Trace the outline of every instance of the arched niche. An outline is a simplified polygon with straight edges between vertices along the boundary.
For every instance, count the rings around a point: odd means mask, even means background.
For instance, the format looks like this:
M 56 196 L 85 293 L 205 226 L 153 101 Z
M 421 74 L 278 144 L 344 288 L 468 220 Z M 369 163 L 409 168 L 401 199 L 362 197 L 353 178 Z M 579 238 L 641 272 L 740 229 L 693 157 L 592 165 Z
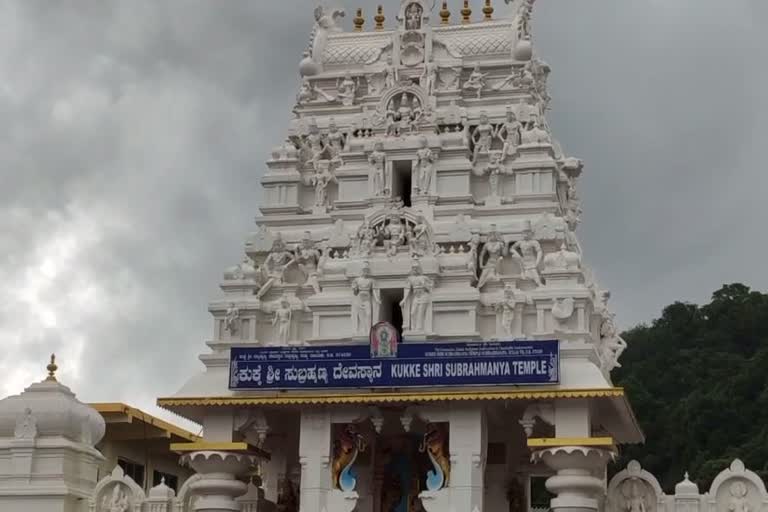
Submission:
M 609 483 L 607 493 L 606 512 L 665 512 L 664 502 L 666 498 L 658 481 L 652 474 L 642 468 L 638 461 L 633 460 L 628 463 L 626 468 L 615 475 Z
M 125 474 L 122 468 L 118 465 L 113 469 L 112 473 L 98 482 L 95 487 L 89 505 L 90 512 L 109 512 L 118 506 L 123 507 L 129 512 L 138 512 L 142 510 L 142 506 L 146 498 L 144 491 L 134 480 Z
M 729 468 L 719 473 L 713 481 L 707 496 L 708 508 L 710 512 L 759 512 L 768 508 L 768 494 L 764 483 L 757 474 L 745 468 L 744 463 L 736 458 L 731 464 Z

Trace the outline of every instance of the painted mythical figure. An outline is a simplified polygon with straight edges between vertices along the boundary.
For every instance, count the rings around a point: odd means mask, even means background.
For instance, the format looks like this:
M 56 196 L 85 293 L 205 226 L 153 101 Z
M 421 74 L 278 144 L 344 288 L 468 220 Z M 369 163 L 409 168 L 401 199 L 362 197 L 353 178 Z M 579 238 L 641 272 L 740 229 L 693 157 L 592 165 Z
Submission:
M 334 443 L 334 454 L 332 468 L 332 480 L 333 488 L 346 492 L 354 491 L 357 481 L 352 469 L 358 454 L 364 452 L 367 446 L 365 439 L 358 431 L 356 425 L 350 424 L 345 427 L 341 435 Z
M 419 451 L 427 454 L 434 467 L 434 469 L 427 472 L 426 488 L 431 491 L 436 491 L 441 489 L 448 485 L 450 474 L 450 464 L 447 440 L 442 430 L 436 424 L 428 424 Z

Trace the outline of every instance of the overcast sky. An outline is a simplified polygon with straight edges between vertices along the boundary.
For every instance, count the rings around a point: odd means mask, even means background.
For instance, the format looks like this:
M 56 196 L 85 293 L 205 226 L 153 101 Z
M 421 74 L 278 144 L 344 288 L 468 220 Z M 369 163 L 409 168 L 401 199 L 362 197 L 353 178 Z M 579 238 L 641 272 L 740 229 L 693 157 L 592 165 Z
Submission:
M 260 203 L 259 179 L 270 148 L 283 139 L 298 84 L 297 67 L 312 26 L 312 3 L 307 0 L 80 0 L 67 2 L 0 0 L 0 376 L 0 397 L 43 377 L 48 353 L 58 353 L 61 379 L 87 401 L 124 401 L 153 411 L 154 397 L 171 395 L 201 365 L 197 359 L 212 331 L 206 303 L 215 296 L 223 268 L 241 260 L 242 245 Z M 768 290 L 766 208 L 768 174 L 763 156 L 768 137 L 768 4 L 765 0 L 538 0 L 534 25 L 537 53 L 553 67 L 551 126 L 568 153 L 586 161 L 580 188 L 586 208 L 579 234 L 589 262 L 603 285 L 613 290 L 613 305 L 623 327 L 652 320 L 671 300 L 705 301 L 722 283 L 740 281 L 760 290 Z M 368 16 L 381 1 L 391 24 L 398 0 L 360 0 Z M 348 23 L 357 4 L 346 0 Z M 503 0 L 494 0 L 499 14 L 505 11 Z M 450 1 L 455 17 L 461 2 Z

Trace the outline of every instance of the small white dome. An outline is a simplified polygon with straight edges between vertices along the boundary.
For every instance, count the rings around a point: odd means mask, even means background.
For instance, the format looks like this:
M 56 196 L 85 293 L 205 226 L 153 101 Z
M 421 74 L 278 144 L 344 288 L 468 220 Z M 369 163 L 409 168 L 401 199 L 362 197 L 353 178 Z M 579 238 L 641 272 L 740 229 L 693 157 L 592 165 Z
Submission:
M 175 497 L 175 492 L 169 487 L 165 483 L 165 479 L 163 477 L 160 482 L 161 483 L 149 490 L 149 500 L 171 499 Z
M 74 394 L 69 388 L 57 382 L 53 374 L 55 367 L 52 362 L 53 371 L 47 379 L 31 385 L 20 394 L 0 400 L 0 437 L 12 438 L 21 435 L 32 437 L 45 437 L 62 436 L 74 442 L 93 446 L 101 440 L 105 433 L 105 421 L 97 411 L 77 400 Z
M 679 482 L 675 487 L 675 495 L 699 495 L 699 490 L 697 484 L 689 480 L 689 475 L 686 471 L 683 481 Z

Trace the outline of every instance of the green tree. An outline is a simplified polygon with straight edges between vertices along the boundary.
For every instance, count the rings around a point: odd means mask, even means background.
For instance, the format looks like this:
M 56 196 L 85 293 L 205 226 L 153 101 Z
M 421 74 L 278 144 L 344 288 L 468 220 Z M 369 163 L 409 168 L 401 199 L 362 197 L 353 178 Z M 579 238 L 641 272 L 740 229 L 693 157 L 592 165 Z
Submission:
M 613 376 L 616 385 L 625 387 L 646 436 L 646 444 L 625 447 L 613 470 L 622 469 L 630 459 L 637 459 L 645 469 L 656 475 L 665 491 L 671 492 L 687 470 L 702 490 L 706 490 L 715 476 L 737 457 L 764 478 L 768 477 L 768 295 L 757 292 L 742 284 L 737 283 L 724 286 L 714 293 L 710 303 L 702 306 L 679 302 L 667 306 L 651 325 L 640 325 L 622 334 L 629 346 Z

